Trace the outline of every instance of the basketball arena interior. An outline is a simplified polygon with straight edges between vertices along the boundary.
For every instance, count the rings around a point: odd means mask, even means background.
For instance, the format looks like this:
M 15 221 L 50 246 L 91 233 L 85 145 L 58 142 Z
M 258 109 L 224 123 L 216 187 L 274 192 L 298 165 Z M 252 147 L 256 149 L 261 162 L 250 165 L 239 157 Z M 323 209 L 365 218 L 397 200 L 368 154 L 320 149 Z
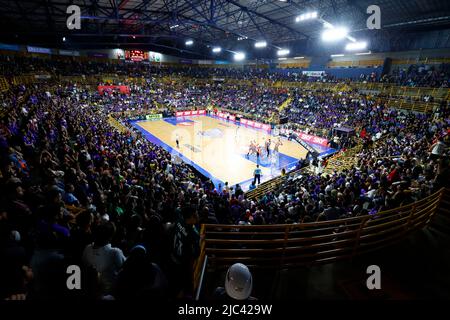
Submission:
M 450 106 L 450 1 L 438 0 L 145 0 L 19 0 L 0 0 L 0 300 L 42 301 L 176 301 L 205 302 L 353 300 L 413 300 L 450 298 Z

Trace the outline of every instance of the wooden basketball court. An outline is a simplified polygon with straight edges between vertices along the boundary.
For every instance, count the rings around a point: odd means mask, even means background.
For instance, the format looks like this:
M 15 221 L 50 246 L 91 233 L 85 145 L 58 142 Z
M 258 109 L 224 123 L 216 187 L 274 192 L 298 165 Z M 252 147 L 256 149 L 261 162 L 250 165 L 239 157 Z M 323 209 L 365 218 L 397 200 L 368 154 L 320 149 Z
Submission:
M 288 170 L 295 166 L 299 159 L 306 157 L 307 150 L 297 143 L 286 139 L 273 136 L 264 131 L 251 128 L 221 119 L 209 116 L 193 116 L 189 117 L 168 118 L 157 120 L 136 121 L 132 124 L 138 129 L 151 141 L 162 146 L 171 153 L 174 159 L 180 158 L 194 167 L 212 180 L 216 186 L 220 183 L 228 182 L 230 186 L 239 183 L 245 192 L 253 179 L 253 173 L 257 163 L 256 155 L 252 155 L 247 158 L 250 143 L 252 139 L 262 146 L 262 155 L 259 160 L 260 167 L 262 171 L 261 183 L 281 174 L 282 167 Z M 271 139 L 271 156 L 267 157 L 264 145 L 269 138 Z M 272 151 L 278 139 L 282 140 L 278 153 Z M 179 142 L 178 149 L 176 143 L 177 138 Z

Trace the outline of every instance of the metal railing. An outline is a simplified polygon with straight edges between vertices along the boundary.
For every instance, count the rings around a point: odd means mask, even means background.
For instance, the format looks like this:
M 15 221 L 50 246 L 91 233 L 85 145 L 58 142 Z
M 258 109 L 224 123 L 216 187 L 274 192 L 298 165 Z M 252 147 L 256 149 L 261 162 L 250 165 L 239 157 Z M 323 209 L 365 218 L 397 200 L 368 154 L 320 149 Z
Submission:
M 204 264 L 206 258 L 208 270 L 219 270 L 237 262 L 241 262 L 252 268 L 269 268 L 274 269 L 299 266 L 308 266 L 329 263 L 345 259 L 351 259 L 356 256 L 378 250 L 402 240 L 412 232 L 427 226 L 438 212 L 442 211 L 444 215 L 450 215 L 449 211 L 442 210 L 446 204 L 450 203 L 450 190 L 443 188 L 433 194 L 416 202 L 397 208 L 381 212 L 374 215 L 367 215 L 337 220 L 309 223 L 273 225 L 201 225 L 201 253 L 194 270 L 194 287 L 198 290 L 200 283 L 200 274 L 204 273 Z

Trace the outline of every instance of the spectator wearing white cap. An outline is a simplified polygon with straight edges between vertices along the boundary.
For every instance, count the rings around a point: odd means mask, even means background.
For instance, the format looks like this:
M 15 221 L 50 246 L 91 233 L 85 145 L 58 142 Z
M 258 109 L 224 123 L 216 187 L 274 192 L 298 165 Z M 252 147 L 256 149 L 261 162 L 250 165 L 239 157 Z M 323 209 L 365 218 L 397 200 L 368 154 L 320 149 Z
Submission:
M 241 263 L 236 263 L 230 266 L 226 274 L 224 287 L 217 287 L 213 295 L 215 299 L 220 300 L 255 300 L 257 299 L 251 296 L 253 285 L 253 278 L 251 273 L 248 267 Z

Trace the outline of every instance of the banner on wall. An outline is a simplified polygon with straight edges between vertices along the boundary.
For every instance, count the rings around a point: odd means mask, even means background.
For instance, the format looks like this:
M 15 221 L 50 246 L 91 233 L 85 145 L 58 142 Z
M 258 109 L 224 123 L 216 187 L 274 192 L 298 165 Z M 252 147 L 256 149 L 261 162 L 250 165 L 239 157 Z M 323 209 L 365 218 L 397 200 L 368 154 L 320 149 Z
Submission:
M 328 141 L 327 139 L 312 135 L 307 134 L 302 132 L 297 132 L 298 137 L 304 141 L 308 142 L 325 146 L 328 146 Z
M 182 111 L 176 112 L 176 117 L 191 116 L 199 115 L 203 115 L 206 114 L 206 110 L 192 110 L 190 111 Z
M 257 129 L 262 129 L 266 131 L 270 131 L 271 130 L 271 126 L 269 124 L 265 124 L 260 122 L 255 121 L 246 119 L 245 118 L 241 118 L 240 123 Z
M 162 114 L 149 114 L 147 115 L 142 115 L 129 117 L 128 120 L 156 120 L 164 118 Z
M 146 115 L 146 119 L 149 120 L 155 120 L 160 119 L 164 116 L 161 114 L 148 114 L 150 115 Z
M 271 131 L 271 126 L 268 124 L 266 124 L 259 122 L 243 118 L 240 119 L 240 124 L 241 124 L 258 129 L 262 129 L 267 131 Z M 221 112 L 217 112 L 216 115 L 217 117 L 231 121 L 235 122 L 236 120 L 236 116 L 226 112 L 227 113 Z
M 108 58 L 108 54 L 104 53 L 96 52 L 89 52 L 86 54 L 90 57 L 101 58 Z
M 122 49 L 117 48 L 112 51 L 112 58 L 115 59 L 124 60 L 125 58 L 125 51 Z
M 290 134 L 294 134 L 294 138 L 297 137 L 302 140 L 306 142 L 320 145 L 324 146 L 328 146 L 328 140 L 314 135 L 310 135 L 302 132 L 300 131 L 291 131 L 284 129 L 280 129 L 279 131 L 281 135 L 287 136 L 287 138 Z
M 302 74 L 310 77 L 321 77 L 326 75 L 325 71 L 302 71 Z
M 80 52 L 79 51 L 69 50 L 61 50 L 60 48 L 59 53 L 60 55 L 69 56 L 80 56 Z
M 308 143 L 301 139 L 296 135 L 295 136 L 295 140 L 307 150 L 307 151 L 316 156 L 317 155 L 317 151 L 311 146 Z
M 193 64 L 193 60 L 189 59 L 182 59 L 181 58 L 180 63 L 185 64 Z
M 105 93 L 119 92 L 123 94 L 130 94 L 130 90 L 128 86 L 118 85 L 112 85 L 108 86 L 98 86 L 98 91 L 100 95 L 103 95 Z
M 268 131 L 272 130 L 270 125 L 255 121 L 242 118 L 241 117 L 240 122 L 241 124 L 258 129 L 262 129 Z M 191 111 L 182 111 L 176 112 L 176 117 L 191 116 L 198 115 L 202 115 L 206 114 L 206 110 L 193 110 Z M 218 117 L 222 119 L 227 120 L 234 122 L 236 122 L 237 121 L 236 116 L 227 112 L 222 112 L 218 111 L 220 112 L 214 112 L 214 114 Z
M 162 60 L 162 54 L 157 52 L 149 51 L 149 58 L 150 62 L 161 62 Z
M 51 75 L 41 74 L 36 75 L 34 77 L 36 78 L 34 79 L 45 80 L 51 79 Z
M 226 119 L 227 119 L 231 121 L 235 121 L 236 119 L 237 118 L 233 115 L 229 113 L 225 113 L 219 112 L 216 114 L 219 118 Z
M 27 46 L 27 51 L 31 53 L 36 53 L 51 54 L 51 50 L 52 49 L 39 47 Z

